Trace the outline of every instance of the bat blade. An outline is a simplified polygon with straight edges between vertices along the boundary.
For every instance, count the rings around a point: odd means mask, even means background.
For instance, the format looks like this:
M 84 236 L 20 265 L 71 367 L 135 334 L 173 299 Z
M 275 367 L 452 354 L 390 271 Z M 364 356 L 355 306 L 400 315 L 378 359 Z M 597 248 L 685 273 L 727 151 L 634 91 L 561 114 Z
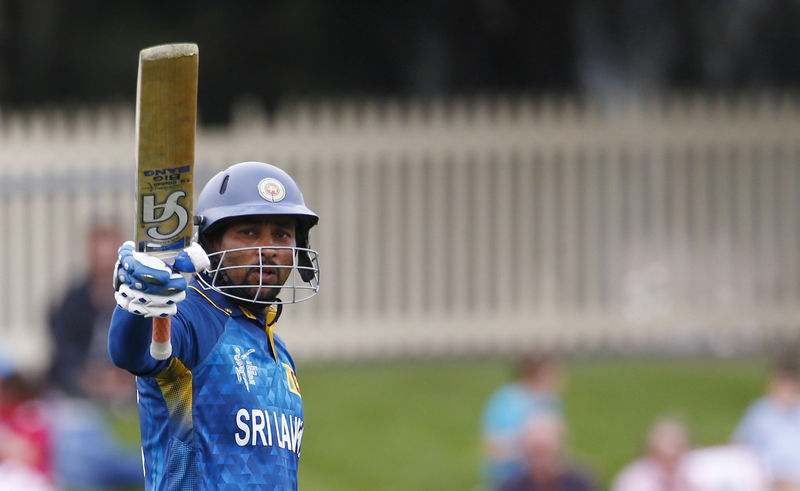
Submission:
M 189 43 L 160 45 L 140 51 L 136 105 L 136 190 L 137 194 L 135 239 L 137 250 L 156 256 L 169 263 L 180 250 L 190 246 L 193 233 L 193 183 L 198 77 L 198 46 Z M 169 318 L 153 318 L 153 338 L 150 349 L 151 355 L 160 361 L 169 358 L 172 353 Z
M 135 240 L 138 250 L 169 260 L 178 252 L 191 244 L 193 230 L 192 221 L 194 154 L 197 104 L 198 68 L 198 47 L 194 44 L 167 44 L 144 49 L 140 52 L 137 91 L 136 118 L 136 157 L 137 163 L 136 186 L 137 191 Z

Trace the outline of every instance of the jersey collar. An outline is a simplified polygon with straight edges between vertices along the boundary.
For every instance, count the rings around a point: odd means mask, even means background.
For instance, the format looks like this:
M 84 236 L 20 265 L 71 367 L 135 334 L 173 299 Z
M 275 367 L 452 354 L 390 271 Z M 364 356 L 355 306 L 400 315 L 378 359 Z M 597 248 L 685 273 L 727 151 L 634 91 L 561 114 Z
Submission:
M 245 317 L 253 321 L 260 327 L 262 327 L 268 336 L 271 353 L 277 364 L 278 358 L 274 338 L 274 330 L 275 324 L 281 312 L 281 305 L 270 305 L 266 314 L 255 314 L 245 307 L 237 304 L 224 295 L 210 288 L 205 288 L 194 278 L 189 285 L 215 307 L 232 317 Z
M 238 304 L 228 297 L 211 288 L 206 288 L 200 283 L 196 279 L 192 279 L 189 285 L 193 287 L 215 307 L 233 317 L 244 317 L 256 321 L 259 325 L 267 327 L 273 325 L 280 313 L 280 309 L 274 305 L 268 307 L 266 314 L 253 312 L 249 309 Z

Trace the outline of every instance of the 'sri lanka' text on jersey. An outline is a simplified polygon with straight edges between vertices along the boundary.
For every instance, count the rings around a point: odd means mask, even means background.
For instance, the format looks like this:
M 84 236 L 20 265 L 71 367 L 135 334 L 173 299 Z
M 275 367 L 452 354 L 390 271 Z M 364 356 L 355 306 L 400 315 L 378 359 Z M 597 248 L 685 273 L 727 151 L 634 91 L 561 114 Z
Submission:
M 299 457 L 304 423 L 302 419 L 274 411 L 255 409 L 248 410 L 243 408 L 236 411 L 236 425 L 238 429 L 234 436 L 236 444 L 240 446 L 271 446 L 275 445 L 283 449 L 288 449 L 295 452 Z

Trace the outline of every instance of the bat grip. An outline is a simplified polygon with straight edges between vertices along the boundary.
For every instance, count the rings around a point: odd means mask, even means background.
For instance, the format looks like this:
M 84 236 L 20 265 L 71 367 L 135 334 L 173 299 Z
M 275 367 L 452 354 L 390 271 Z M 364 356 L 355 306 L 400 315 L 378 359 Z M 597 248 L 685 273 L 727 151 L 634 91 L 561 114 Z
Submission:
M 152 321 L 152 339 L 150 347 L 150 353 L 153 358 L 159 360 L 165 360 L 171 356 L 172 352 L 172 348 L 170 340 L 171 317 L 160 318 L 154 317 Z

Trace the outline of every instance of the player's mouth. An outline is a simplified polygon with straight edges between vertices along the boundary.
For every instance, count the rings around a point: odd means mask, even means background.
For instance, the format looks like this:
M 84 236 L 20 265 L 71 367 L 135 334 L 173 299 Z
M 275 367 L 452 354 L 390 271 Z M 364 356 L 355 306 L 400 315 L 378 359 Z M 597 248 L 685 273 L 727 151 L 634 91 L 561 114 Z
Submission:
M 255 268 L 251 270 L 250 275 L 255 280 L 255 284 L 263 284 L 272 285 L 277 284 L 278 280 L 278 268 Z

